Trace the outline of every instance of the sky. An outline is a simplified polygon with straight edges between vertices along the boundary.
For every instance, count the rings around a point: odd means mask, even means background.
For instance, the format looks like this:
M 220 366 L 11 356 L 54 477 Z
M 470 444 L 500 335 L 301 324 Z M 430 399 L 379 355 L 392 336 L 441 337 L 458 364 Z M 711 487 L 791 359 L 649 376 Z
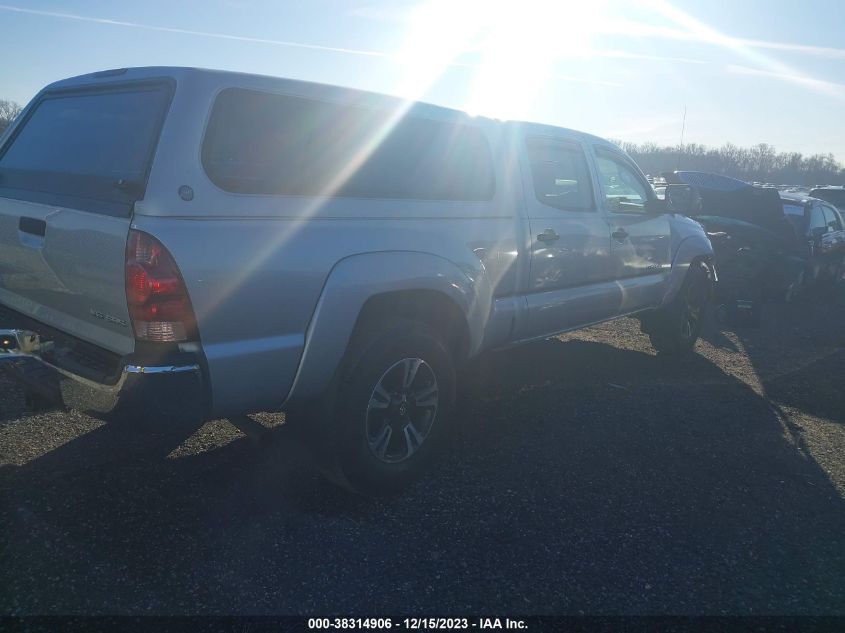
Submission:
M 780 151 L 831 153 L 845 163 L 845 8 L 840 0 L 729 0 L 390 0 L 151 0 L 114 2 L 110 0 L 0 0 L 0 98 L 25 103 L 43 86 L 57 79 L 109 68 L 156 65 L 193 66 L 258 73 L 354 87 L 426 101 L 492 117 L 535 121 L 586 131 L 606 138 L 673 145 L 694 142 L 711 146 L 768 143 Z

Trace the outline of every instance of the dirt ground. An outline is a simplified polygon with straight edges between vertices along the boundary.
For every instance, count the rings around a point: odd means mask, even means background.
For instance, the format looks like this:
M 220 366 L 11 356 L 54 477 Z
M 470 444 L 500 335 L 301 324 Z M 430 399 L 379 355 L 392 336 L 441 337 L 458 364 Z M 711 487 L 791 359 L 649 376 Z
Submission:
M 30 412 L 17 385 L 0 378 L 0 612 L 7 614 L 413 614 L 845 614 L 845 307 L 814 305 L 767 306 L 761 329 L 731 331 L 710 327 L 693 357 L 677 366 L 657 358 L 635 320 L 623 320 L 485 357 L 475 364 L 457 416 L 454 441 L 432 474 L 398 497 L 373 501 L 350 496 L 321 480 L 305 451 L 287 437 L 280 416 L 256 416 L 254 428 L 221 420 L 208 423 L 188 437 L 166 428 L 150 434 L 69 411 Z

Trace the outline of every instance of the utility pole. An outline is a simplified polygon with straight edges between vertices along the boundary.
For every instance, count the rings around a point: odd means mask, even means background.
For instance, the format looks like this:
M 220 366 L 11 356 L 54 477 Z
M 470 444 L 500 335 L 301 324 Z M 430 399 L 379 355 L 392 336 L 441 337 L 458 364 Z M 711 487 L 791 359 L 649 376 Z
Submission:
M 681 162 L 681 158 L 683 150 L 684 135 L 685 129 L 685 123 L 687 111 L 687 107 L 685 104 L 682 122 L 682 128 L 681 132 L 679 150 L 676 170 L 680 170 Z

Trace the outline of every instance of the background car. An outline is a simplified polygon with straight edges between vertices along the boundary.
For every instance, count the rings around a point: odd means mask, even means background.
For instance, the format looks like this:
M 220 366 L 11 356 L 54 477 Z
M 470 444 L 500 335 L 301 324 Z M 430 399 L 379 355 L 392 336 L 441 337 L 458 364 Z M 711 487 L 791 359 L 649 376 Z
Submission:
M 785 217 L 804 244 L 806 258 L 805 277 L 806 285 L 815 290 L 823 290 L 834 284 L 841 285 L 843 273 L 845 269 L 845 224 L 839 211 L 829 202 L 812 197 L 793 194 L 781 193 Z
M 808 289 L 824 293 L 827 289 L 827 282 L 840 282 L 845 258 L 845 237 L 841 215 L 831 204 L 805 195 L 780 192 L 776 188 L 755 186 L 723 175 L 704 172 L 677 171 L 663 174 L 668 183 L 689 185 L 699 198 L 698 210 L 690 214 L 706 228 L 714 246 L 716 267 L 720 280 L 718 295 L 727 302 L 739 299 L 761 300 L 768 299 L 794 301 Z
M 823 200 L 834 205 L 840 212 L 845 213 L 845 187 L 841 186 L 828 186 L 811 189 L 808 196 Z

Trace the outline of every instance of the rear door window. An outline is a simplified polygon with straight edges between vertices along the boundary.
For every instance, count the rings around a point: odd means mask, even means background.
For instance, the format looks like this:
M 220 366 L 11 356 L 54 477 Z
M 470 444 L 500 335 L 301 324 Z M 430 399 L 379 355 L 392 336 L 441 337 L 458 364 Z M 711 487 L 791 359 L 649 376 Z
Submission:
M 407 115 L 398 119 L 389 111 L 234 88 L 222 91 L 215 103 L 203 143 L 202 161 L 209 178 L 220 188 L 233 193 L 252 194 L 448 200 L 489 200 L 493 197 L 495 181 L 491 153 L 487 139 L 479 128 L 466 124 L 440 121 Z
M 593 197 L 590 177 L 585 157 L 581 148 L 577 144 L 552 139 L 535 137 L 527 139 L 527 150 L 535 193 L 538 200 L 545 205 L 564 210 L 594 210 Z
M 143 196 L 150 162 L 170 96 L 170 86 L 162 83 L 147 83 L 111 89 L 49 94 L 38 103 L 0 155 L 0 195 L 26 199 L 115 215 L 130 215 L 131 203 Z

